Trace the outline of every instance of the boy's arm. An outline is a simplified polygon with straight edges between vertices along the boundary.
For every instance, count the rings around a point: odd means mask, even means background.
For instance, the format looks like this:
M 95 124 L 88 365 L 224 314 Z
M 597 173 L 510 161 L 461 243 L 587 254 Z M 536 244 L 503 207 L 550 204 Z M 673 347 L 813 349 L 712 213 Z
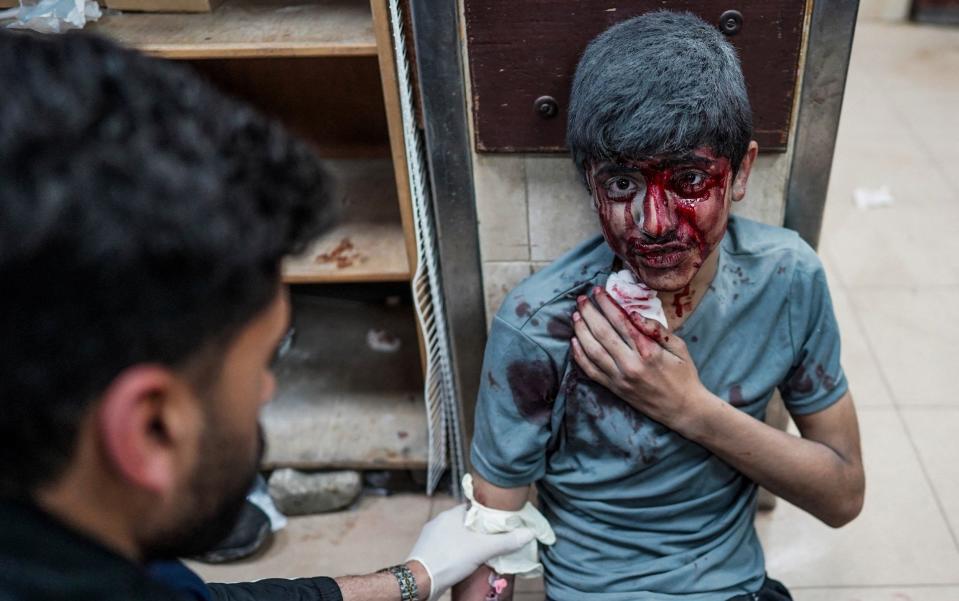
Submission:
M 474 495 L 477 502 L 487 507 L 507 511 L 518 511 L 524 507 L 529 497 L 529 486 L 514 488 L 501 488 L 490 483 L 474 472 L 473 477 Z M 452 589 L 452 601 L 485 601 L 490 593 L 489 576 L 492 570 L 484 564 L 465 580 Z M 506 576 L 507 586 L 497 597 L 499 601 L 511 601 L 513 597 L 514 576 Z
M 857 419 L 851 396 L 848 392 L 836 403 L 824 410 L 795 418 L 803 437 L 799 438 L 771 427 L 730 405 L 706 389 L 699 379 L 697 370 L 682 340 L 653 321 L 625 316 L 604 291 L 596 290 L 599 309 L 584 298 L 573 317 L 575 333 L 572 350 L 573 358 L 589 377 L 610 389 L 643 413 L 709 450 L 754 481 L 834 527 L 839 527 L 855 518 L 861 510 L 865 487 Z
M 700 444 L 754 481 L 777 495 L 810 513 L 832 527 L 840 527 L 855 518 L 862 509 L 865 485 L 858 424 L 851 394 L 847 392 L 838 402 L 826 409 L 809 415 L 793 417 L 803 437 L 797 437 L 772 427 L 735 408 L 704 389 L 700 393 L 704 397 L 698 402 L 699 408 L 690 412 L 688 419 L 678 421 L 676 429 L 680 434 Z

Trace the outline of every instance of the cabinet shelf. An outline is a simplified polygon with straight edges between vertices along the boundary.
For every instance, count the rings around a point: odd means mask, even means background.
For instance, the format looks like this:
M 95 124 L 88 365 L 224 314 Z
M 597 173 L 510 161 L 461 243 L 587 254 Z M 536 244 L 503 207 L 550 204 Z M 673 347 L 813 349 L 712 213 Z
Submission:
M 109 14 L 90 26 L 91 30 L 153 55 L 174 59 L 247 58 L 258 57 L 377 56 L 377 50 L 369 4 L 360 0 L 226 0 L 209 13 L 135 13 Z
M 410 305 L 295 294 L 293 300 L 294 343 L 275 368 L 279 387 L 275 399 L 264 409 L 263 422 L 267 440 L 267 453 L 264 459 L 264 468 L 293 467 L 308 469 L 341 468 L 377 468 L 422 469 L 428 462 L 428 439 L 422 392 L 422 378 L 414 316 Z
M 302 256 L 287 260 L 284 265 L 283 276 L 284 281 L 291 284 L 347 282 L 409 281 L 410 275 L 405 246 L 405 235 L 401 223 L 352 222 L 339 225 L 316 241 Z
M 411 277 L 406 248 L 406 237 L 401 220 L 393 174 L 392 162 L 388 159 L 365 159 L 361 160 L 330 160 L 325 162 L 331 181 L 331 199 L 337 203 L 338 216 L 336 226 L 318 239 L 300 256 L 287 259 L 284 263 L 284 282 L 295 284 L 316 283 L 409 281 Z

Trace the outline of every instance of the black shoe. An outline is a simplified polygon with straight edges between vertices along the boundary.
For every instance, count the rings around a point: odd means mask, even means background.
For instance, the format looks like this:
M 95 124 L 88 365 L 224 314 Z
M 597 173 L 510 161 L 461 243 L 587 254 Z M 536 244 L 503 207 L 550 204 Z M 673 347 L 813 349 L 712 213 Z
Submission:
M 247 557 L 255 553 L 260 549 L 270 540 L 272 532 L 269 518 L 260 508 L 249 501 L 246 501 L 235 526 L 228 536 L 212 550 L 193 559 L 206 563 L 215 564 L 231 562 Z

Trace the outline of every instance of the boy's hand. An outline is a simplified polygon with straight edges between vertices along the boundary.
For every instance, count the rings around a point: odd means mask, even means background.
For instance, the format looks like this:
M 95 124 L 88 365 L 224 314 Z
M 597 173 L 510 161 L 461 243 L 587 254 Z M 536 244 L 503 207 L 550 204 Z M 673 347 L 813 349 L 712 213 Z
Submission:
M 684 341 L 655 321 L 644 318 L 636 312 L 628 315 L 601 287 L 594 290 L 597 307 L 584 295 L 577 299 L 578 311 L 572 316 L 575 335 L 572 341 L 573 358 L 586 375 L 616 394 L 647 416 L 675 430 L 679 430 L 678 425 L 693 416 L 697 402 L 705 391 Z

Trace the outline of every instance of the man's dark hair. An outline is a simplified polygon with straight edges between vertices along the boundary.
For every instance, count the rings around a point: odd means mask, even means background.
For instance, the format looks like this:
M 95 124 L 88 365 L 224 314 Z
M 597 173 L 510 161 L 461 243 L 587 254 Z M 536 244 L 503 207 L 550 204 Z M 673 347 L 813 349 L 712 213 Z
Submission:
M 23 496 L 58 476 L 67 465 L 75 445 L 79 422 L 113 379 L 128 366 L 149 362 L 181 369 L 224 345 L 277 296 L 281 256 L 300 250 L 327 222 L 328 204 L 325 173 L 315 155 L 276 124 L 211 89 L 183 67 L 153 59 L 85 34 L 44 37 L 0 32 L 0 301 L 0 494 Z
M 730 158 L 734 172 L 746 153 L 752 134 L 752 115 L 737 52 L 717 29 L 690 13 L 655 11 L 617 24 L 595 38 L 587 47 L 577 67 L 571 93 L 567 127 L 567 141 L 576 165 L 583 172 L 587 161 L 633 159 L 662 154 L 684 154 L 702 146 L 709 146 L 716 154 Z

